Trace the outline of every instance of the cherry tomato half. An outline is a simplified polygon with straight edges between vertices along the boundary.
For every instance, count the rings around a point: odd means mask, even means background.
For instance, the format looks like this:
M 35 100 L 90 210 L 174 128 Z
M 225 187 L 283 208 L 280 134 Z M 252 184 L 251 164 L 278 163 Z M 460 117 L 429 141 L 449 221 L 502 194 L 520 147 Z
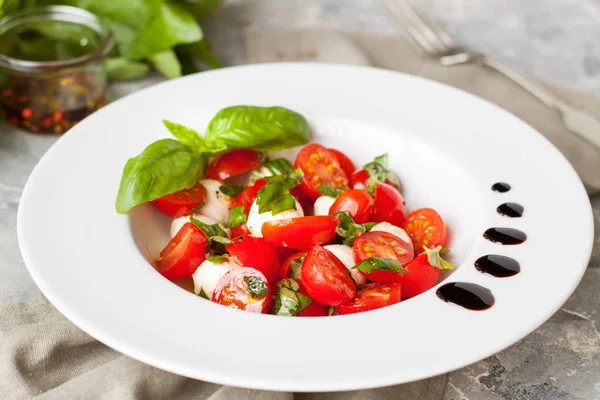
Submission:
M 244 224 L 231 228 L 231 237 L 234 238 L 238 237 L 242 237 L 250 235 L 250 231 L 245 223 Z
M 335 230 L 339 222 L 339 218 L 335 216 L 307 216 L 266 222 L 262 227 L 262 231 L 263 237 L 276 246 L 285 247 L 293 249 L 306 249 L 315 246 L 325 244 L 334 238 L 336 234 Z
M 366 191 L 357 189 L 350 189 L 343 192 L 336 200 L 330 208 L 330 213 L 335 213 L 343 211 L 347 211 L 356 223 L 362 224 L 368 221 L 372 217 L 375 202 L 371 196 Z
M 329 251 L 320 246 L 315 246 L 309 250 L 302 266 L 301 273 L 301 277 L 302 283 L 310 298 L 321 304 L 328 306 L 335 306 L 348 302 L 354 298 L 356 294 L 356 287 L 343 263 Z
M 298 312 L 296 316 L 301 317 L 308 317 L 327 316 L 330 308 L 317 302 L 312 298 L 312 303 L 310 304 L 299 312 Z M 303 294 L 310 297 L 300 279 L 296 279 L 300 287 L 299 293 Z
M 162 213 L 170 217 L 175 218 L 190 215 L 193 209 L 201 203 L 205 198 L 207 194 L 206 188 L 199 182 L 196 185 L 188 189 L 184 189 L 174 193 L 160 197 L 152 201 L 152 205 Z
M 405 218 L 405 204 L 402 195 L 391 185 L 384 183 L 377 183 L 375 189 L 374 197 L 375 203 L 372 220 L 376 222 L 388 222 L 399 227 L 403 226 Z
M 237 267 L 224 274 L 218 282 L 213 292 L 212 301 L 232 308 L 260 313 L 268 313 L 272 301 L 271 291 L 264 275 L 255 269 L 244 267 Z M 261 281 L 266 285 L 267 291 L 265 295 L 260 297 L 254 297 L 249 290 L 249 284 L 247 278 L 255 278 Z
M 258 193 L 267 183 L 267 181 L 263 179 L 260 179 L 253 184 L 255 185 L 244 188 L 232 202 L 231 207 L 236 207 L 240 206 L 244 207 L 244 212 L 247 216 L 253 203 L 256 198 Z
M 333 148 L 329 148 L 328 150 L 333 153 L 336 157 L 341 167 L 344 171 L 346 173 L 347 177 L 350 177 L 356 169 L 356 168 L 353 162 L 350 158 L 340 151 Z
M 356 239 L 353 246 L 356 261 L 360 262 L 373 257 L 378 258 L 395 259 L 402 265 L 406 264 L 413 259 L 413 252 L 410 244 L 398 237 L 390 233 L 382 231 L 372 231 L 363 234 Z M 382 270 L 378 270 L 366 275 L 370 281 L 383 282 L 398 280 L 400 273 Z
M 302 189 L 313 201 L 321 195 L 319 191 L 320 185 L 325 184 L 336 189 L 343 189 L 348 187 L 348 179 L 335 154 L 323 146 L 318 144 L 313 143 L 302 148 L 298 154 L 294 164 L 294 168 L 300 168 L 304 174 L 301 183 Z
M 413 297 L 426 291 L 433 287 L 438 283 L 440 275 L 440 270 L 429 263 L 427 253 L 422 253 L 407 265 L 405 267 L 405 273 L 400 275 L 399 281 L 401 282 L 403 289 L 402 296 L 406 299 Z
M 446 241 L 446 227 L 440 215 L 434 210 L 430 208 L 422 208 L 410 212 L 407 217 L 404 229 L 410 237 L 413 243 L 415 254 L 420 254 L 423 250 L 423 246 L 430 248 L 434 248 L 438 246 L 444 246 Z
M 341 314 L 350 314 L 368 311 L 384 307 L 397 303 L 401 301 L 402 288 L 400 284 L 396 282 L 390 283 L 368 283 L 363 289 L 359 291 L 354 299 L 348 303 L 337 306 L 337 311 Z
M 369 177 L 370 177 L 368 172 L 364 169 L 360 169 L 353 172 L 351 176 L 351 187 L 355 189 L 364 189 L 368 187 L 369 185 L 368 181 Z
M 196 269 L 205 259 L 206 248 L 208 240 L 205 234 L 197 227 L 188 221 L 168 243 L 164 249 L 160 252 L 160 256 L 156 262 L 156 267 L 159 272 L 169 280 L 179 280 L 188 278 L 192 276 Z
M 249 149 L 238 149 L 226 153 L 218 157 L 209 164 L 205 176 L 206 179 L 212 179 L 222 181 L 226 179 L 263 166 L 258 157 L 260 153 L 257 151 Z
M 279 257 L 276 248 L 265 239 L 249 236 L 244 237 L 235 238 L 235 243 L 226 245 L 226 249 L 234 260 L 241 266 L 253 268 L 261 272 L 266 278 L 270 286 L 279 280 Z

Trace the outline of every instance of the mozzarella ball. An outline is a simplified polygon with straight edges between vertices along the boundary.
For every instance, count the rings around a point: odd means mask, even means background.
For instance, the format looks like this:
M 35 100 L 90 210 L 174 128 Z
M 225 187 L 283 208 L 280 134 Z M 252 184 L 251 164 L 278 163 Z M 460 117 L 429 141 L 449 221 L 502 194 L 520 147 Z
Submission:
M 251 235 L 257 237 L 263 237 L 262 232 L 262 227 L 264 223 L 272 221 L 281 220 L 299 217 L 303 217 L 304 213 L 300 204 L 296 199 L 296 209 L 287 210 L 274 215 L 270 211 L 259 214 L 258 209 L 257 200 L 255 200 L 252 205 L 246 223 Z
M 411 249 L 413 246 L 412 241 L 407 233 L 403 229 L 392 224 L 388 222 L 380 222 L 375 225 L 370 232 L 379 231 L 387 232 L 396 236 L 411 245 Z
M 335 201 L 336 199 L 332 197 L 326 196 L 321 196 L 315 201 L 314 206 L 314 215 L 329 215 L 329 212 L 331 207 Z
M 190 222 L 190 215 L 174 219 L 171 224 L 170 233 L 171 237 L 174 237 L 181 228 L 185 223 Z M 210 225 L 217 223 L 214 219 L 204 216 L 197 212 L 194 214 L 194 218 L 200 221 Z M 226 232 L 228 237 L 230 237 L 230 230 L 226 228 L 221 224 L 219 222 L 219 226 Z
M 355 261 L 354 254 L 351 247 L 344 245 L 327 245 L 323 248 L 328 250 L 336 256 L 345 266 L 349 271 L 356 284 L 360 286 L 366 284 L 366 276 L 358 270 L 352 268 L 357 264 Z
M 201 288 L 208 297 L 208 298 L 212 300 L 212 295 L 217 284 L 223 275 L 236 266 L 233 262 L 229 261 L 220 264 L 216 264 L 206 259 L 196 270 L 192 276 L 194 283 L 194 292 L 199 295 Z
M 226 225 L 231 204 L 231 198 L 220 191 L 219 188 L 222 184 L 220 181 L 214 180 L 206 179 L 199 182 L 207 189 L 207 195 L 205 199 L 205 205 L 198 210 L 199 214 L 206 216 L 216 221 L 221 224 Z

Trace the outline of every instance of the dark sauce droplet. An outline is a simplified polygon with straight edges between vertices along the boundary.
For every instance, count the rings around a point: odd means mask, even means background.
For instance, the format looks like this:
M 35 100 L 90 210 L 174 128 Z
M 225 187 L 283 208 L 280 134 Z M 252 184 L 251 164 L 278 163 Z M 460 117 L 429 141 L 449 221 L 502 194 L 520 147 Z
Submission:
M 508 184 L 503 182 L 499 182 L 492 185 L 491 189 L 494 191 L 502 193 L 508 192 L 511 188 L 512 187 Z
M 464 282 L 454 282 L 452 283 L 448 283 L 437 289 L 436 294 L 440 299 L 446 302 L 450 302 L 471 310 L 484 310 L 489 308 L 494 304 L 495 300 L 490 290 L 477 284 Z
M 482 273 L 486 273 L 495 277 L 508 277 L 513 276 L 520 272 L 520 264 L 512 258 L 500 255 L 486 255 L 475 261 L 475 268 Z
M 497 212 L 502 215 L 507 217 L 514 218 L 518 218 L 523 216 L 524 207 L 519 204 L 511 202 L 506 202 L 508 203 L 504 203 L 497 207 Z
M 499 243 L 505 245 L 515 245 L 523 243 L 527 238 L 526 234 L 519 230 L 511 228 L 500 228 L 488 228 L 483 235 L 486 239 L 490 241 L 495 243 Z

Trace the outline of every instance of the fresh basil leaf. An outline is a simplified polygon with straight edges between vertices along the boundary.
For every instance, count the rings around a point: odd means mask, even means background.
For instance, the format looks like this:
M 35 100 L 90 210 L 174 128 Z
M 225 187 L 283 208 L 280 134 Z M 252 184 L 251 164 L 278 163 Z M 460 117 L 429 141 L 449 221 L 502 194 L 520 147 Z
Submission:
M 204 38 L 203 40 L 189 44 L 187 47 L 191 55 L 205 64 L 212 68 L 222 68 L 223 65 L 219 58 L 215 55 L 209 43 Z
M 310 130 L 307 120 L 301 115 L 288 109 L 281 107 L 234 106 L 220 110 L 209 124 L 205 136 L 210 149 L 224 144 L 227 149 L 249 148 L 261 151 L 276 151 L 308 143 L 310 138 Z
M 247 221 L 247 217 L 244 212 L 244 207 L 242 206 L 237 206 L 232 208 L 229 214 L 228 218 L 227 227 L 230 228 L 234 228 L 243 224 Z
M 159 197 L 179 191 L 194 186 L 203 169 L 202 157 L 187 146 L 173 139 L 162 139 L 151 144 L 139 155 L 131 159 L 126 163 L 121 180 L 116 202 L 116 209 L 118 213 L 126 213 L 133 207 L 139 204 L 153 200 Z
M 202 230 L 209 240 L 209 245 L 210 249 L 214 254 L 219 255 L 226 253 L 225 245 L 235 243 L 230 239 L 229 239 L 226 232 L 220 227 L 218 223 L 212 224 L 207 224 L 195 218 L 194 217 L 194 212 L 190 216 L 190 221 L 195 225 L 201 230 Z
M 303 309 L 312 303 L 312 301 L 309 297 L 299 293 L 299 284 L 293 279 L 283 279 L 278 282 L 275 295 L 274 308 L 274 314 L 284 316 L 295 316 Z
M 167 120 L 163 120 L 163 123 L 173 136 L 174 136 L 182 143 L 188 146 L 193 149 L 199 149 L 204 143 L 204 139 L 197 131 L 180 124 L 172 122 Z
M 290 260 L 290 263 L 291 277 L 296 279 L 300 279 L 302 277 L 300 277 L 302 265 L 307 254 L 303 254 Z
M 231 244 L 235 243 L 235 242 L 227 237 L 219 236 L 213 236 L 209 239 L 212 241 L 222 244 Z
M 400 273 L 405 273 L 404 269 L 397 260 L 393 259 L 379 258 L 370 258 L 365 260 L 353 267 L 353 269 L 358 269 L 362 271 L 367 274 L 369 274 L 375 271 L 380 270 L 390 271 Z
M 319 188 L 319 191 L 322 195 L 330 197 L 335 198 L 339 197 L 340 194 L 344 192 L 342 191 L 344 190 L 336 189 L 326 184 L 321 184 Z
M 295 176 L 274 175 L 276 176 L 266 177 L 267 185 L 260 189 L 257 195 L 257 202 L 259 214 L 267 212 L 271 212 L 274 216 L 286 210 L 295 209 L 296 205 L 296 201 L 290 193 L 290 189 L 296 187 L 299 183 L 299 179 Z
M 240 184 L 234 184 L 230 185 L 221 185 L 219 188 L 220 191 L 225 194 L 232 197 L 237 197 L 245 188 L 245 186 Z
M 144 62 L 126 59 L 122 57 L 116 57 L 112 58 L 107 58 L 105 62 L 105 67 L 107 75 L 107 79 L 111 82 L 120 81 L 124 81 L 140 79 L 148 75 L 150 68 L 148 64 Z
M 203 288 L 201 286 L 198 296 L 210 301 L 211 300 L 205 292 Z
M 149 62 L 151 63 L 156 70 L 166 77 L 171 79 L 176 78 L 182 76 L 182 67 L 180 62 L 174 50 L 168 49 L 153 54 L 147 57 Z
M 427 255 L 428 261 L 430 265 L 441 270 L 447 269 L 448 270 L 452 270 L 456 267 L 450 262 L 441 258 L 441 254 L 446 254 L 449 250 L 445 248 L 442 248 L 442 246 L 438 246 L 434 249 L 430 249 L 423 245 L 424 251 Z
M 275 158 L 277 159 L 270 160 L 263 163 L 266 168 L 274 175 L 290 175 L 294 173 L 293 167 L 290 161 L 284 158 Z
M 359 224 L 355 223 L 351 216 L 347 211 L 332 214 L 339 217 L 340 221 L 336 228 L 336 232 L 338 239 L 337 241 L 343 244 L 348 246 L 352 246 L 356 238 L 361 235 L 371 230 L 376 224 L 375 222 L 368 222 L 364 224 Z
M 331 306 L 332 307 L 329 307 L 327 315 L 330 316 L 336 311 L 335 307 Z
M 248 286 L 248 292 L 251 294 L 252 298 L 261 298 L 265 297 L 268 293 L 268 287 L 265 282 L 261 279 L 257 277 L 253 276 L 245 276 L 244 279 Z
M 377 157 L 371 162 L 365 165 L 364 164 L 364 169 L 368 172 L 369 176 L 368 183 L 369 183 L 369 187 L 373 187 L 376 183 L 382 182 L 386 182 L 390 183 L 398 189 L 400 189 L 400 183 L 396 175 L 388 169 L 388 157 L 387 153 Z
M 228 258 L 223 256 L 215 255 L 213 255 L 208 257 L 207 256 L 206 260 L 213 263 L 214 264 L 220 264 L 224 263 L 228 261 Z
M 223 2 L 223 0 L 176 0 L 176 2 L 182 6 L 186 10 L 193 15 L 196 19 L 200 19 L 206 16 L 217 9 Z

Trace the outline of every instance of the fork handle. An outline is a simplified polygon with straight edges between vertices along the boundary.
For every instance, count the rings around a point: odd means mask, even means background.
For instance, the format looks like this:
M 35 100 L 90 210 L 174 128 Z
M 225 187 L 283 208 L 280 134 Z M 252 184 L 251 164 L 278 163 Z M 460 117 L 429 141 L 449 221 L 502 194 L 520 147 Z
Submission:
M 552 93 L 516 69 L 493 57 L 482 55 L 475 59 L 480 64 L 495 70 L 512 80 L 537 98 L 549 107 L 559 112 L 565 125 L 569 130 L 600 150 L 600 122 L 592 116 L 584 112 L 575 109 L 558 98 Z

